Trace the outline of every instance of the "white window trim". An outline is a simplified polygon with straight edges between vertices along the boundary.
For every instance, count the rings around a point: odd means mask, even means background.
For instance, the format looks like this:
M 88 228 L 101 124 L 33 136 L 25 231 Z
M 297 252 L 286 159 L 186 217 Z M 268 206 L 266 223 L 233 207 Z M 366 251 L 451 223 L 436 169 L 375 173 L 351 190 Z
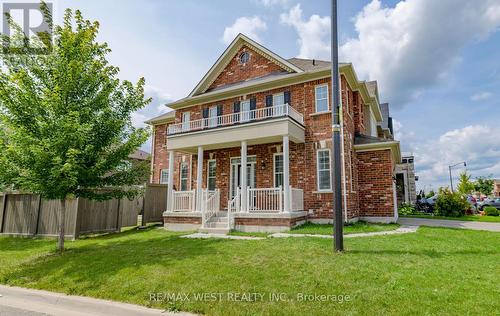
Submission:
M 216 168 L 215 166 L 216 170 L 216 174 L 217 172 L 217 164 L 216 159 L 209 159 L 207 162 L 207 175 L 206 186 L 207 190 L 209 188 L 209 184 L 210 172 L 209 173 L 210 169 L 210 164 L 211 162 L 215 162 Z M 217 179 L 217 176 L 215 176 L 215 179 Z
M 277 188 L 276 181 L 276 156 L 283 156 L 283 153 L 274 153 L 273 156 L 273 184 L 274 188 Z M 282 174 L 284 178 L 284 170 L 282 173 Z
M 185 129 L 189 130 L 190 128 L 190 112 L 188 111 L 182 113 L 182 128 Z
M 183 178 L 182 177 L 182 165 L 184 164 L 187 166 L 188 170 L 186 178 L 185 178 L 187 182 L 186 188 L 187 190 L 185 191 L 189 191 L 190 189 L 190 182 L 189 167 L 189 163 L 187 162 L 182 162 L 180 163 L 179 176 L 179 191 L 182 191 L 182 182 Z
M 329 93 L 329 89 L 328 84 L 319 84 L 321 85 L 316 85 L 314 88 L 314 95 L 315 109 L 315 113 L 326 113 L 330 111 Z M 319 87 L 326 87 L 326 91 L 327 109 L 324 111 L 318 111 L 317 104 L 317 98 L 316 96 L 317 92 L 317 88 L 321 88 Z
M 169 173 L 169 169 L 160 169 L 160 176 L 159 183 L 162 184 L 168 184 Z M 166 182 L 163 182 L 162 180 L 163 176 L 163 172 L 166 172 L 167 176 Z
M 330 149 L 318 149 L 316 152 L 316 167 L 317 173 L 316 171 L 317 181 L 317 188 L 318 192 L 331 192 L 332 190 L 332 179 L 331 175 L 332 165 L 332 157 Z M 324 151 L 328 152 L 329 156 L 329 172 L 330 184 L 329 188 L 325 189 L 320 189 L 320 179 L 319 172 L 320 174 L 319 163 L 319 152 L 326 152 Z
M 276 104 L 275 99 L 275 97 L 280 96 L 282 96 L 283 100 L 283 104 L 285 104 L 284 96 L 284 92 L 279 93 L 273 94 L 273 106 L 277 105 Z

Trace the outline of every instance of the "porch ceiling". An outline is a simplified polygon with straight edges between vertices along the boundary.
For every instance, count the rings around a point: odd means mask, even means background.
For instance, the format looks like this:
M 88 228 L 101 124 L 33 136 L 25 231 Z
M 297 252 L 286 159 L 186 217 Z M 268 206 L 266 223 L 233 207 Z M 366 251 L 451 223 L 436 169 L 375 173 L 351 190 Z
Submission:
M 297 143 L 303 143 L 305 140 L 305 134 L 304 127 L 288 117 L 284 117 L 275 119 L 217 128 L 210 130 L 205 130 L 168 136 L 167 141 L 169 150 L 173 150 L 196 154 L 198 146 L 203 146 L 204 150 L 210 150 L 237 147 L 241 146 L 241 141 L 246 141 L 249 146 L 253 145 L 271 143 L 282 142 L 282 137 L 288 135 L 291 141 Z

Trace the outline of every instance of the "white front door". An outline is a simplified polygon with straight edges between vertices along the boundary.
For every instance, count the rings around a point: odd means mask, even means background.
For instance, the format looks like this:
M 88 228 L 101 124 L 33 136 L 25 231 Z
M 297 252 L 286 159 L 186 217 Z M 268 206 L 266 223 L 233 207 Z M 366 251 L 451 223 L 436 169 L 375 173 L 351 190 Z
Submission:
M 230 186 L 230 199 L 234 198 L 236 194 L 237 188 L 240 187 L 241 189 L 241 160 L 238 156 L 238 158 L 231 158 L 231 163 Z M 255 167 L 256 163 L 256 156 L 248 156 L 247 159 L 247 166 L 246 170 L 247 174 L 247 186 L 251 188 L 255 188 L 256 180 L 256 171 Z

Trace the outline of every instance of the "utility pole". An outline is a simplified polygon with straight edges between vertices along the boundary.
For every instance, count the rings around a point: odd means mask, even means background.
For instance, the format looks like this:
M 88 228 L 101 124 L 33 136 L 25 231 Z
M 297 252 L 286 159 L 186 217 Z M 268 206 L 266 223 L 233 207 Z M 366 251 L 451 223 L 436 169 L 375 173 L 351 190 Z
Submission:
M 331 7 L 331 62 L 332 68 L 331 72 L 332 90 L 332 131 L 333 153 L 333 166 L 332 170 L 333 188 L 334 230 L 334 248 L 336 252 L 341 252 L 344 250 L 343 241 L 343 225 L 344 225 L 342 208 L 341 175 L 341 145 L 340 143 L 341 139 L 340 134 L 341 130 L 339 108 L 340 103 L 339 88 L 339 73 L 338 50 L 337 14 L 337 0 L 332 0 Z

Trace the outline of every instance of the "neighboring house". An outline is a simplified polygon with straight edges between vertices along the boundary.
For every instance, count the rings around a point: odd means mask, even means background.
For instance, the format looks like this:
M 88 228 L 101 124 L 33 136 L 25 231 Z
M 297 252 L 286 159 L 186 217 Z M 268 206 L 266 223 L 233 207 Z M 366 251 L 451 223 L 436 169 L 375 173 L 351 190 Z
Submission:
M 331 66 L 329 62 L 294 58 L 285 59 L 240 33 L 188 96 L 166 105 L 175 111 L 147 121 L 154 129 L 152 152 L 152 183 L 169 183 L 168 204 L 164 217 L 165 228 L 178 230 L 199 228 L 203 231 L 235 229 L 245 231 L 281 231 L 308 221 L 323 223 L 331 222 L 333 217 L 332 140 L 331 95 Z M 376 82 L 359 81 L 351 63 L 340 64 L 342 107 L 342 197 L 346 221 L 367 220 L 390 223 L 397 219 L 397 213 L 394 177 L 395 166 L 401 161 L 399 143 L 386 135 L 385 130 L 390 128 L 380 125 L 383 120 Z
M 495 181 L 494 179 L 494 196 L 499 197 L 500 197 L 500 179 L 496 179 Z
M 138 149 L 132 153 L 128 156 L 128 160 L 131 164 L 135 164 L 145 162 L 150 162 L 151 160 L 151 155 L 143 150 Z M 146 175 L 141 181 L 141 182 L 136 184 L 142 184 L 140 185 L 147 183 L 150 179 L 150 177 Z
M 418 176 L 415 175 L 415 171 L 414 158 L 413 154 L 402 154 L 402 163 L 396 165 L 396 178 L 397 198 L 399 207 L 402 203 L 415 204 L 416 202 L 416 181 L 418 181 Z

